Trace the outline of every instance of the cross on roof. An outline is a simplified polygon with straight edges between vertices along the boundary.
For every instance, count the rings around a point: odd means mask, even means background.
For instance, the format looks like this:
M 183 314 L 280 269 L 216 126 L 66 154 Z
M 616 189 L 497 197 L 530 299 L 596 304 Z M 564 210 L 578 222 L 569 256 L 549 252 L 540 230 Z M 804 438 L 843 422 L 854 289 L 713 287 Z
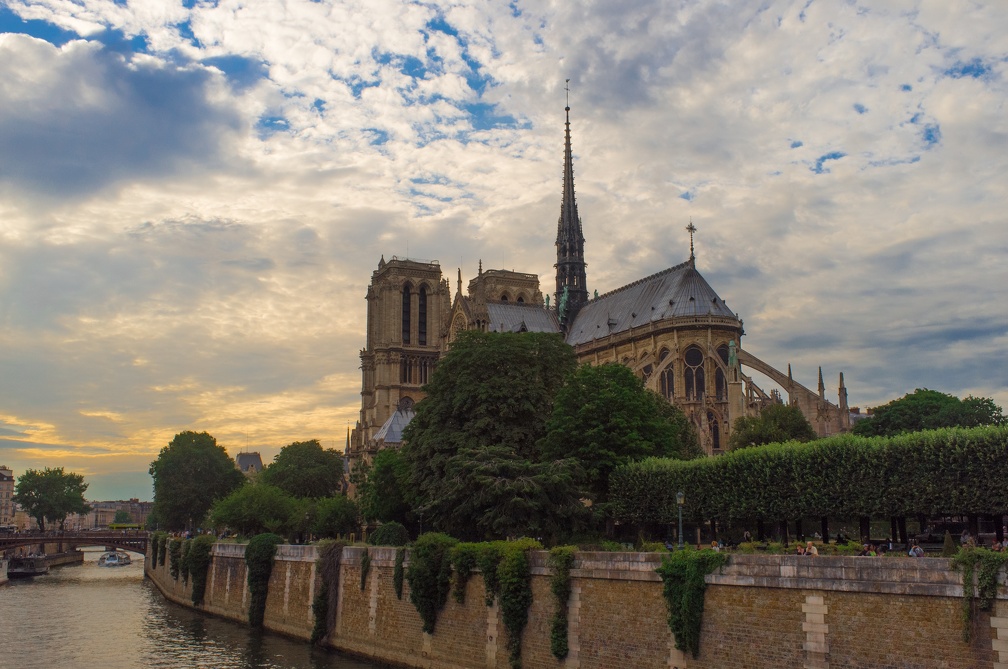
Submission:
M 690 234 L 690 259 L 694 260 L 695 257 L 694 252 L 694 242 L 693 240 L 694 234 L 697 230 L 690 218 L 689 224 L 685 228 Z

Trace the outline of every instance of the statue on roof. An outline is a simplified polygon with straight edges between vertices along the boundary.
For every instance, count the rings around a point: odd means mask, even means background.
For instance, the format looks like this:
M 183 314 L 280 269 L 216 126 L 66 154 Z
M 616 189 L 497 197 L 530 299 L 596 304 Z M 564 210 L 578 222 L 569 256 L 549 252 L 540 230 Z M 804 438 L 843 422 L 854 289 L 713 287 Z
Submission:
M 558 303 L 558 315 L 562 321 L 567 310 L 567 306 L 569 295 L 569 287 L 565 285 Z

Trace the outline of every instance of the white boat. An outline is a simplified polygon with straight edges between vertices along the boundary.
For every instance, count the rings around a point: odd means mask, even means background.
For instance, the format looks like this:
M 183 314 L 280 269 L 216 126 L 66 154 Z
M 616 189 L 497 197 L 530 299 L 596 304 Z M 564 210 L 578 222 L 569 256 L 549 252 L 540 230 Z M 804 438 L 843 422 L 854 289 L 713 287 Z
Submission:
M 109 551 L 101 555 L 98 561 L 99 566 L 115 567 L 113 566 L 125 566 L 131 564 L 131 559 L 128 553 L 117 551 Z

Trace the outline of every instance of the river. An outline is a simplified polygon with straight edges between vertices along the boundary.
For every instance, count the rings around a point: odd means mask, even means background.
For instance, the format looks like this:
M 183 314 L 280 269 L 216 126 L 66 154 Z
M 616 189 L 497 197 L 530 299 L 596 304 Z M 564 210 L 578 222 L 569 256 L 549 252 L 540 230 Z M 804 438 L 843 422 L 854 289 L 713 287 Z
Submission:
M 272 634 L 257 633 L 237 623 L 213 617 L 167 602 L 143 575 L 143 557 L 132 553 L 132 565 L 121 567 L 102 567 L 97 564 L 102 549 L 85 548 L 85 563 L 52 568 L 49 574 L 32 579 L 11 581 L 8 586 L 0 586 L 0 666 L 14 669 L 53 668 L 134 669 L 150 667 L 181 669 L 376 669 L 380 665 L 347 658 L 331 652 L 311 648 L 308 643 Z

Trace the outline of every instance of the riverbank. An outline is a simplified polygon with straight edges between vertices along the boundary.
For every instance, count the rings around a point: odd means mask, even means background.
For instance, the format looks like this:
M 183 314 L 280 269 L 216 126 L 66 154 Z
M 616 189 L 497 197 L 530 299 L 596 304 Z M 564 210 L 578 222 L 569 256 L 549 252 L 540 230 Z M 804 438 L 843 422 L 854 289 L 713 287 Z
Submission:
M 530 554 L 533 598 L 521 644 L 524 669 L 603 669 L 632 666 L 642 669 L 803 666 L 816 668 L 898 666 L 907 668 L 1008 669 L 1008 599 L 1002 574 L 993 611 L 974 614 L 971 641 L 963 642 L 961 574 L 952 571 L 946 558 L 907 558 L 805 557 L 733 554 L 724 569 L 708 576 L 699 656 L 690 658 L 675 649 L 659 577 L 660 553 L 578 553 L 571 575 L 571 595 L 567 604 L 569 654 L 560 662 L 550 652 L 551 620 L 555 610 L 545 552 L 537 551 Z M 452 669 L 503 669 L 508 666 L 506 633 L 498 606 L 485 606 L 482 579 L 477 571 L 468 581 L 463 604 L 450 598 L 439 616 L 434 634 L 422 633 L 420 618 L 410 601 L 408 582 L 399 600 L 393 586 L 396 548 L 370 548 L 366 578 L 361 579 L 363 547 L 347 547 L 343 551 L 335 607 L 335 623 L 327 643 L 337 650 L 397 666 Z M 314 546 L 280 546 L 269 585 L 264 624 L 266 629 L 308 641 L 314 622 L 311 603 L 320 586 Z M 247 621 L 249 596 L 242 545 L 218 544 L 214 547 L 202 611 L 237 621 Z M 167 599 L 190 607 L 191 585 L 172 578 L 166 565 L 154 568 L 148 557 L 145 572 Z

